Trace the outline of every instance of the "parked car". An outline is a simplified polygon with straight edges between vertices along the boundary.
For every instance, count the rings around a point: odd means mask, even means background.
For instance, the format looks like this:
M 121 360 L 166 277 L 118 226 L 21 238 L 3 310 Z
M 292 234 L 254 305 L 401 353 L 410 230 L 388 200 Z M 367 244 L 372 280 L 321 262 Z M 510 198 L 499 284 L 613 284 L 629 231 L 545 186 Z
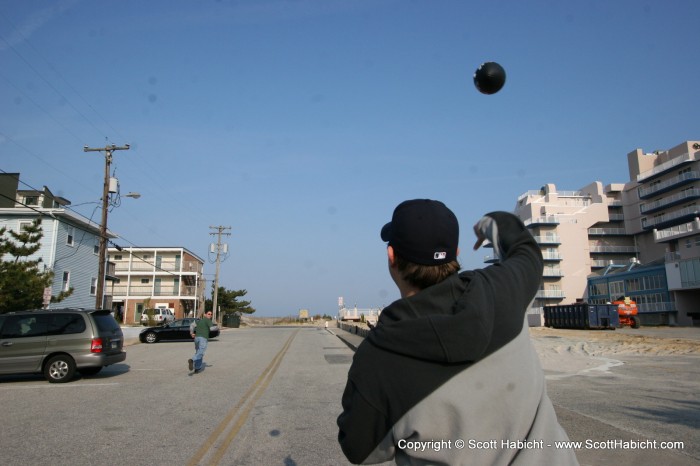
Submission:
M 154 309 L 149 309 L 143 312 L 140 321 L 144 326 L 149 326 L 149 313 L 152 313 L 153 321 L 157 324 L 163 324 L 174 321 L 175 317 L 173 313 L 170 309 L 166 308 L 158 308 Z
M 13 312 L 0 315 L 0 374 L 42 373 L 50 383 L 61 383 L 70 381 L 77 372 L 87 376 L 97 374 L 102 368 L 125 360 L 127 354 L 123 350 L 123 332 L 109 310 L 55 309 Z
M 173 341 L 182 340 L 193 341 L 190 332 L 190 325 L 200 319 L 188 318 L 184 319 L 179 319 L 161 326 L 156 326 L 147 328 L 141 331 L 139 335 L 139 340 L 143 343 L 155 343 L 159 341 Z M 221 331 L 217 325 L 210 326 L 210 339 L 218 337 Z

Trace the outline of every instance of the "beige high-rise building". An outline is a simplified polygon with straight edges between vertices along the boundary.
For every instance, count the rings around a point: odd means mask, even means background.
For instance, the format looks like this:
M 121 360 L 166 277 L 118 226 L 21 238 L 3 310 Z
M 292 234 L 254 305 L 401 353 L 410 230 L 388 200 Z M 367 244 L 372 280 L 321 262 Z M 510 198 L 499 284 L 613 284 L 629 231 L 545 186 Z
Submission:
M 587 276 L 593 272 L 614 265 L 627 265 L 636 260 L 638 251 L 633 236 L 627 234 L 624 225 L 623 207 L 621 197 L 624 188 L 624 184 L 611 184 L 605 187 L 599 182 L 595 182 L 575 191 L 558 191 L 555 185 L 549 183 L 536 191 L 528 191 L 519 197 L 514 213 L 526 224 L 541 247 L 545 263 L 542 283 L 530 310 L 530 325 L 541 324 L 541 311 L 543 306 L 572 303 L 585 298 L 587 289 Z
M 634 234 L 640 250 L 640 262 L 645 263 L 661 259 L 665 262 L 668 289 L 671 293 L 675 310 L 675 323 L 682 325 L 692 325 L 694 320 L 700 322 L 700 141 L 687 141 L 667 150 L 657 150 L 651 153 L 644 153 L 640 148 L 628 154 L 628 161 L 630 181 L 625 187 L 623 194 L 625 225 L 628 232 Z
M 667 286 L 672 301 L 663 303 L 671 324 L 690 325 L 700 320 L 700 141 L 687 141 L 668 150 L 646 153 L 639 149 L 627 154 L 630 181 L 624 184 L 616 183 L 603 187 L 602 183 L 594 182 L 576 191 L 559 191 L 550 183 L 535 191 L 529 191 L 519 197 L 514 212 L 526 224 L 541 246 L 545 262 L 542 284 L 530 311 L 530 325 L 539 325 L 541 309 L 544 305 L 565 304 L 587 299 L 587 279 L 590 274 L 599 273 L 612 266 L 623 266 L 635 263 L 647 264 L 661 260 L 665 262 Z M 638 281 L 633 284 L 636 292 L 644 291 Z

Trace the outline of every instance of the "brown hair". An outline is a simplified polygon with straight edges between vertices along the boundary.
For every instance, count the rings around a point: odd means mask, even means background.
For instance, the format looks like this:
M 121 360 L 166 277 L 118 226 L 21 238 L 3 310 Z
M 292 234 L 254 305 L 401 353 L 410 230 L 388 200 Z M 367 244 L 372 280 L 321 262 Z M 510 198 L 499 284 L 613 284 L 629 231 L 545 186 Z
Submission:
M 411 285 L 421 290 L 441 282 L 447 278 L 460 270 L 461 266 L 456 260 L 440 265 L 423 265 L 410 262 L 402 258 L 398 255 L 395 255 L 396 266 L 403 279 Z

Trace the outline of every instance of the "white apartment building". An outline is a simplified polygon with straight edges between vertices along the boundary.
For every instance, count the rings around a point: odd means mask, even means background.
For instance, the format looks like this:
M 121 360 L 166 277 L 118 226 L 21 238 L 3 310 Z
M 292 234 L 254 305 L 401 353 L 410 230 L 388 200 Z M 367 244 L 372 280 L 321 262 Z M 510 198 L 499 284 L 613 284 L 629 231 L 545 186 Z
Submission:
M 692 326 L 693 320 L 700 321 L 700 141 L 687 141 L 667 150 L 657 150 L 651 153 L 646 153 L 639 149 L 627 154 L 630 180 L 623 192 L 625 227 L 629 233 L 634 234 L 640 250 L 640 261 L 644 263 L 664 259 L 668 284 L 676 311 L 676 324 Z
M 114 275 L 120 280 L 112 287 L 113 307 L 126 323 L 138 323 L 147 308 L 170 308 L 177 318 L 198 314 L 204 307 L 204 299 L 205 281 L 203 277 L 204 260 L 185 248 L 181 247 L 130 247 L 128 248 L 109 248 L 109 261 L 114 263 Z
M 527 226 L 541 247 L 545 264 L 542 283 L 529 312 L 530 325 L 542 325 L 541 309 L 546 305 L 573 303 L 584 298 L 587 292 L 587 276 L 610 265 L 627 265 L 636 260 L 638 251 L 633 237 L 625 232 L 622 200 L 623 184 L 613 184 L 603 187 L 601 182 L 595 182 L 575 191 L 558 191 L 555 185 L 548 184 L 535 191 L 529 191 L 519 196 L 514 212 Z

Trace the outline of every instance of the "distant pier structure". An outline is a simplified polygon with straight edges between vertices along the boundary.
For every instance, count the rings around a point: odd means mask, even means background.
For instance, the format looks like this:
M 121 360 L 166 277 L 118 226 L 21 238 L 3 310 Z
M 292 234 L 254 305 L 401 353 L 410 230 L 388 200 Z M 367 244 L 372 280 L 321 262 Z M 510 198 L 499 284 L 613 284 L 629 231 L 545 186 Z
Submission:
M 338 316 L 338 320 L 342 322 L 364 322 L 375 325 L 383 308 L 367 308 L 363 309 L 356 306 L 349 308 L 345 306 L 343 297 L 338 297 L 338 304 L 339 309 Z

